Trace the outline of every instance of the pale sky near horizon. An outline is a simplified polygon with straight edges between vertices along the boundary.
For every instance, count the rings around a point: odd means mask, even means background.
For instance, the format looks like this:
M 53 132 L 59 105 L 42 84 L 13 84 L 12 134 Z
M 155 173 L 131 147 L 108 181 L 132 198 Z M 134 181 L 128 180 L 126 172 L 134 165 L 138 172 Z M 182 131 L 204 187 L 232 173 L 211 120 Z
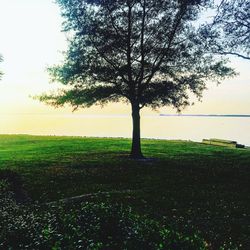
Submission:
M 70 108 L 55 109 L 38 102 L 30 97 L 56 88 L 61 85 L 49 84 L 49 77 L 45 67 L 58 63 L 62 58 L 61 51 L 66 50 L 67 46 L 65 34 L 61 32 L 61 24 L 63 20 L 60 15 L 59 7 L 51 0 L 0 0 L 0 53 L 4 58 L 4 62 L 0 63 L 0 70 L 4 72 L 3 78 L 0 82 L 0 114 L 40 114 L 49 113 L 58 114 L 71 112 Z M 219 87 L 214 83 L 208 83 L 208 91 L 205 91 L 202 103 L 196 101 L 194 106 L 188 108 L 182 113 L 195 113 L 204 114 L 208 113 L 225 114 L 250 114 L 250 62 L 236 57 L 231 57 L 231 65 L 241 74 L 233 79 L 225 80 Z M 89 109 L 78 111 L 82 113 L 109 114 L 107 113 L 123 114 L 130 113 L 130 108 L 120 104 L 113 104 L 103 109 L 96 107 Z M 160 112 L 169 113 L 176 113 L 170 107 L 161 108 Z M 146 113 L 152 112 L 146 109 Z

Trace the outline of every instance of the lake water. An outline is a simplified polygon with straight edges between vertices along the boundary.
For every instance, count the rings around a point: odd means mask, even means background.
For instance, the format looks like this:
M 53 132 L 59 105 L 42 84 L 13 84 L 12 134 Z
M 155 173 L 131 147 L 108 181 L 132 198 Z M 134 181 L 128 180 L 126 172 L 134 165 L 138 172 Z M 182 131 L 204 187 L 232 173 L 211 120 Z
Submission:
M 0 115 L 0 134 L 21 134 L 44 135 L 58 135 L 81 136 L 110 137 L 131 137 L 132 126 L 130 116 L 124 115 L 80 115 L 76 114 L 62 115 L 27 115 Z M 250 117 L 217 117 L 173 116 L 145 115 L 141 119 L 141 135 L 145 138 L 170 139 L 177 139 L 197 141 L 202 141 L 203 138 L 214 138 L 234 140 L 241 144 L 250 145 Z

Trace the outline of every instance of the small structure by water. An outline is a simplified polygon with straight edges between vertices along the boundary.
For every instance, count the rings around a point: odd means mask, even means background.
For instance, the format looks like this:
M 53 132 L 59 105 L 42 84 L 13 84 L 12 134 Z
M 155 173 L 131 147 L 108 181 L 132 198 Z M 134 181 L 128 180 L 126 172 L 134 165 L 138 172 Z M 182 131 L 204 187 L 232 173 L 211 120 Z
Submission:
M 203 139 L 202 143 L 212 145 L 221 146 L 225 146 L 235 148 L 245 148 L 245 145 L 239 144 L 235 141 L 225 140 L 221 139 L 217 139 L 211 138 L 213 139 Z

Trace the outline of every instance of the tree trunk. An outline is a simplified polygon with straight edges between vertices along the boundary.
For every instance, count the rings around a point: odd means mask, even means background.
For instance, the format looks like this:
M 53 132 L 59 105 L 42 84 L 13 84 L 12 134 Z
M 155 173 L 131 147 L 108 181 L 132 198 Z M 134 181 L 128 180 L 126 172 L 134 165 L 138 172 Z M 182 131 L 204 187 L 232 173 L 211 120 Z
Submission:
M 132 145 L 132 147 L 130 155 L 131 158 L 138 159 L 144 158 L 142 153 L 141 150 L 141 146 L 140 129 L 140 111 L 139 104 L 135 103 L 137 104 L 132 104 L 132 112 L 133 128 Z

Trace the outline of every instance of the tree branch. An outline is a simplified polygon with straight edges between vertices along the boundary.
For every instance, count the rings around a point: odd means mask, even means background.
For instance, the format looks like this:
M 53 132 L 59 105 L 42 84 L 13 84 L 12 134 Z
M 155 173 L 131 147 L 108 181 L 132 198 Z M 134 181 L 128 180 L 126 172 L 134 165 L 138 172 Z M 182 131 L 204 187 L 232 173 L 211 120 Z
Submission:
M 144 75 L 144 68 L 145 60 L 144 43 L 144 37 L 145 27 L 146 11 L 146 0 L 143 0 L 143 6 L 142 4 L 143 12 L 141 28 L 141 38 L 140 45 L 141 61 L 141 66 L 139 74 L 137 79 L 136 80 L 138 83 L 138 89 L 140 89 L 140 83 L 142 82 Z M 139 94 L 140 96 L 140 93 Z
M 250 60 L 250 57 L 248 56 L 243 55 L 236 52 L 222 51 L 224 52 L 216 52 L 217 54 L 224 55 L 234 55 L 244 59 Z
M 150 75 L 148 77 L 147 75 L 148 79 L 145 84 L 149 84 L 150 80 L 151 81 L 155 74 L 158 70 L 162 63 L 165 57 L 168 53 L 173 41 L 177 30 L 180 24 L 182 19 L 185 12 L 185 7 L 184 10 L 182 6 L 181 6 L 179 11 L 176 15 L 176 17 L 175 24 L 168 40 L 163 47 L 163 49 L 161 49 L 166 51 L 164 52 L 159 54 L 156 58 L 154 62 L 154 66 L 152 67 L 152 71 Z M 159 60 L 157 64 L 157 62 L 158 58 Z
M 91 37 L 90 35 L 89 37 L 98 54 L 109 64 L 115 69 L 113 70 L 116 70 L 124 81 L 125 82 L 127 83 L 128 82 L 126 78 L 125 78 L 123 74 L 120 73 L 119 67 L 118 67 L 110 60 L 106 57 L 104 53 L 102 53 L 96 45 L 94 41 Z
M 128 70 L 128 74 L 129 82 L 131 85 L 132 81 L 132 76 L 131 59 L 131 42 L 132 26 L 132 17 L 131 19 L 132 13 L 132 8 L 130 4 L 130 2 L 131 1 L 127 0 L 128 10 L 128 28 L 127 33 L 128 31 L 127 38 L 127 54 Z

